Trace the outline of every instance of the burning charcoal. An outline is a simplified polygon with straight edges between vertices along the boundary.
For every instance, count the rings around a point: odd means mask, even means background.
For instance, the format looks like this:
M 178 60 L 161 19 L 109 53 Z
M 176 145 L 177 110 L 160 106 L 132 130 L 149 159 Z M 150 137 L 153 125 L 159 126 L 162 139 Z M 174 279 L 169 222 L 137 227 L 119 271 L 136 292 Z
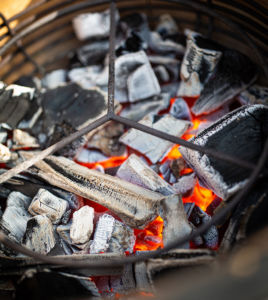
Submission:
M 237 98 L 238 98 L 239 102 L 243 105 L 255 104 L 259 104 L 268 105 L 268 88 L 257 85 L 252 85 L 254 86 L 251 86 L 239 94 Z
M 152 82 L 153 84 L 153 89 L 157 90 L 156 94 L 160 93 L 160 89 L 158 89 L 157 83 L 158 83 L 154 73 L 151 67 L 147 56 L 144 51 L 138 51 L 140 52 L 131 53 L 123 55 L 119 57 L 115 60 L 115 78 L 118 78 L 115 82 L 115 98 L 120 102 L 129 102 L 128 95 L 128 86 L 132 87 L 133 84 L 136 83 L 137 75 L 139 75 L 140 71 L 131 79 L 130 84 L 128 81 L 129 76 L 136 70 L 143 65 L 146 65 L 146 72 L 149 72 L 144 75 L 153 76 L 151 79 L 147 78 L 149 83 Z M 143 98 L 143 96 L 136 100 L 140 100 L 148 97 L 147 92 Z M 132 91 L 133 93 L 136 91 Z
M 200 96 L 192 108 L 192 112 L 196 115 L 199 115 L 203 113 L 209 113 L 217 109 L 229 101 L 235 96 L 245 89 L 255 81 L 257 77 L 257 70 L 255 65 L 249 58 L 238 52 L 233 50 L 225 50 L 222 57 L 209 80 L 205 84 Z
M 23 237 L 23 243 L 26 247 L 31 249 L 33 251 L 43 254 L 47 254 L 55 247 L 56 243 L 55 238 L 55 234 L 52 223 L 51 222 L 45 215 L 38 215 L 28 220 L 27 225 L 26 231 Z
M 194 207 L 195 207 L 195 203 L 188 202 L 190 203 L 184 203 L 183 206 L 184 204 L 184 209 L 187 216 L 187 218 L 189 218 L 191 214 Z
M 0 144 L 0 163 L 4 163 L 9 161 L 10 159 L 11 161 L 11 153 L 8 147 L 7 147 L 2 144 Z
M 100 150 L 107 156 L 122 156 L 125 151 L 125 146 L 120 143 L 119 142 L 119 138 L 124 132 L 124 126 L 121 124 L 114 122 L 109 122 L 102 128 L 96 131 L 96 132 L 88 141 L 87 147 L 91 148 L 95 148 Z
M 160 65 L 156 67 L 155 66 L 154 71 L 160 83 L 164 83 L 170 81 L 170 77 L 168 72 L 166 68 L 162 65 Z
M 132 154 L 119 168 L 116 175 L 120 178 L 127 181 L 137 185 L 153 191 L 158 192 L 164 195 L 169 195 L 174 193 L 172 187 L 166 182 L 136 155 Z
M 62 139 L 68 136 L 76 131 L 74 127 L 69 123 L 65 121 L 64 121 L 59 124 L 55 124 L 54 130 L 53 133 L 49 138 L 47 143 L 47 147 L 56 143 Z M 80 147 L 85 144 L 86 140 L 86 136 L 81 136 L 81 137 L 68 144 L 68 145 L 55 152 L 56 154 L 67 157 L 74 157 Z
M 191 121 L 191 114 L 189 108 L 187 104 L 184 100 L 184 99 L 180 97 L 175 100 L 175 101 L 172 105 L 170 110 L 170 114 L 176 118 L 178 119 L 182 119 Z
M 182 81 L 178 93 L 179 96 L 195 96 L 199 95 L 202 90 L 204 85 L 212 74 L 222 55 L 221 49 L 218 45 L 211 41 L 205 38 L 199 34 L 188 30 L 187 39 L 187 45 L 181 68 L 181 77 Z
M 164 14 L 160 16 L 158 26 L 157 24 L 156 31 L 162 36 L 172 35 L 178 33 L 178 27 L 174 19 L 173 19 L 171 15 L 167 14 Z
M 132 13 L 134 14 L 130 14 L 122 18 L 120 22 L 126 24 L 128 28 L 138 36 L 139 36 L 141 40 L 142 40 L 146 43 L 148 43 L 150 35 L 149 25 L 148 24 L 147 17 L 145 14 L 141 13 Z
M 195 173 L 191 173 L 183 176 L 178 180 L 178 182 L 173 185 L 174 190 L 183 196 L 186 197 L 190 196 L 192 193 L 197 180 Z
M 49 156 L 43 161 L 36 163 L 37 169 L 30 169 L 34 174 L 42 178 L 51 184 L 59 187 L 96 202 L 108 208 L 124 221 L 126 225 L 137 228 L 143 228 L 156 217 L 159 204 L 163 197 L 162 195 L 145 189 L 132 184 L 115 177 L 95 171 L 79 165 L 72 161 L 62 157 Z
M 31 218 L 27 211 L 31 198 L 28 197 L 18 192 L 13 192 L 9 194 L 7 201 L 7 206 L 4 212 L 0 222 L 0 226 L 2 230 L 7 233 L 9 237 L 14 239 L 18 242 L 20 242 L 26 229 L 27 221 Z
M 244 106 L 228 114 L 197 135 L 193 140 L 194 144 L 201 145 L 229 155 L 256 164 L 262 150 L 262 146 L 267 136 L 267 129 L 268 113 L 268 108 L 259 104 L 249 106 Z M 180 151 L 186 161 L 193 169 L 202 182 L 218 196 L 224 200 L 228 199 L 234 193 L 243 187 L 247 183 L 247 179 L 250 173 L 249 171 L 234 165 L 192 150 L 180 147 Z M 247 130 L 250 128 L 254 128 L 254 130 Z
M 75 160 L 79 162 L 88 163 L 94 163 L 106 160 L 109 158 L 103 154 L 102 153 L 98 151 L 90 150 L 83 148 L 77 153 L 76 157 L 75 155 Z
M 66 70 L 60 69 L 56 70 L 55 70 L 45 75 L 42 80 L 42 84 L 45 88 L 52 89 L 57 88 L 57 87 L 65 84 L 66 82 L 67 73 Z
M 111 215 L 105 214 L 101 216 L 97 224 L 92 244 L 90 246 L 90 252 L 91 254 L 103 252 L 120 252 L 124 253 L 126 251 L 133 252 L 133 248 L 135 243 L 135 237 L 132 229 L 131 229 L 122 223 L 113 218 Z
M 160 87 L 158 81 L 152 68 L 150 64 L 148 63 L 147 63 L 137 68 L 128 78 L 127 84 L 128 88 L 128 94 L 129 100 L 130 102 L 134 102 L 139 100 L 148 98 L 156 95 L 160 93 Z
M 120 114 L 121 116 L 135 121 L 139 121 L 149 113 L 153 113 L 156 114 L 160 111 L 169 108 L 170 98 L 168 93 L 164 93 L 159 95 L 151 97 L 151 98 L 131 104 L 125 108 L 124 108 Z
M 219 236 L 218 231 L 215 225 L 212 225 L 208 230 L 208 231 L 203 234 L 202 237 L 204 241 L 206 247 L 213 249 L 217 247 L 219 239 Z M 207 214 L 200 208 L 196 205 L 192 211 L 190 218 L 191 222 L 196 226 L 199 226 L 205 224 L 210 221 L 211 217 Z
M 77 50 L 77 54 L 78 58 L 82 64 L 82 65 L 87 66 L 102 63 L 109 49 L 109 42 L 108 40 L 104 40 L 102 41 L 95 41 L 83 46 Z
M 187 236 L 191 233 L 192 229 L 188 221 L 185 213 L 183 204 L 180 195 L 170 195 L 163 200 L 162 205 L 162 217 L 164 220 L 163 241 L 165 246 L 166 245 L 176 239 Z
M 93 231 L 93 229 L 94 209 L 88 206 L 84 206 L 81 208 L 73 214 L 73 221 L 70 228 L 70 237 L 73 243 L 80 247 L 84 248 L 84 244 L 88 242 L 90 238 Z
M 131 129 L 123 135 L 120 139 L 121 142 L 138 151 L 145 155 L 150 159 L 152 163 L 156 163 L 163 158 L 165 154 L 169 151 L 172 146 L 172 143 L 146 133 L 139 131 L 135 129 Z M 178 137 L 182 136 L 185 131 L 190 127 L 191 123 L 187 121 L 179 120 L 176 119 L 170 115 L 159 116 L 155 115 L 149 115 L 140 121 L 141 125 L 142 124 L 164 132 L 168 134 L 173 135 Z
M 42 94 L 42 103 L 45 116 L 45 123 L 44 125 L 48 131 L 53 127 L 55 123 L 59 124 L 64 121 L 76 128 L 80 128 L 89 124 L 106 113 L 107 103 L 107 96 L 97 88 L 89 89 L 84 89 L 74 83 L 72 83 L 65 86 L 49 90 Z M 50 100 L 54 98 L 54 102 Z
M 177 43 L 169 39 L 162 39 L 161 35 L 160 34 L 156 32 L 152 32 L 150 36 L 150 40 L 149 45 L 151 49 L 155 52 L 159 54 L 166 54 L 183 55 L 185 50 L 184 46 Z
M 36 138 L 32 137 L 28 132 L 20 130 L 21 129 L 17 129 L 13 130 L 13 142 L 15 143 L 12 148 L 14 149 L 29 148 L 36 148 L 40 147 Z
M 73 19 L 73 27 L 77 37 L 79 40 L 83 40 L 97 38 L 102 38 L 107 37 L 109 36 L 110 28 L 110 14 L 109 9 L 105 11 L 100 13 L 87 13 L 81 14 L 77 16 Z M 116 17 L 116 21 L 120 20 L 119 19 L 119 15 L 117 10 L 115 16 Z
M 60 221 L 63 215 L 66 211 L 68 207 L 68 205 L 67 201 L 57 197 L 46 190 L 44 189 L 40 189 L 37 194 L 33 199 L 31 204 L 30 205 L 28 211 L 33 215 L 44 214 L 50 219 L 53 224 L 58 224 Z
M 10 85 L 6 87 L 4 85 L 1 81 L 0 83 L 0 124 L 3 123 L 8 128 L 15 128 L 25 115 L 30 107 L 30 103 L 33 98 L 34 94 L 34 89 L 17 85 Z

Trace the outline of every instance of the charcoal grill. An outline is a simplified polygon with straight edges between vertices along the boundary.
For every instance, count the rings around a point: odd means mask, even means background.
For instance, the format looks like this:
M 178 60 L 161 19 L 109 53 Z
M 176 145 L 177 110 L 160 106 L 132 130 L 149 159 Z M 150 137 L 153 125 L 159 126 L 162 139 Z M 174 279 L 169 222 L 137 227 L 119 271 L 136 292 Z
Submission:
M 116 267 L 156 257 L 171 249 L 176 247 L 206 231 L 211 225 L 215 224 L 238 204 L 253 187 L 264 166 L 268 151 L 268 139 L 265 145 L 261 156 L 256 166 L 228 155 L 195 145 L 189 142 L 153 129 L 116 115 L 114 111 L 114 45 L 115 27 L 114 12 L 116 6 L 123 15 L 133 11 L 142 11 L 147 14 L 150 22 L 154 23 L 157 16 L 164 12 L 173 15 L 182 30 L 186 27 L 197 30 L 213 40 L 220 40 L 223 45 L 236 49 L 251 57 L 260 68 L 260 82 L 268 83 L 267 49 L 266 25 L 267 7 L 263 1 L 220 1 L 206 0 L 194 1 L 180 0 L 158 1 L 149 0 L 139 1 L 103 1 L 99 0 L 85 1 L 57 1 L 42 0 L 35 2 L 22 12 L 7 20 L 4 15 L 0 15 L 2 22 L 1 27 L 7 30 L 0 38 L 5 43 L 0 50 L 1 61 L 0 78 L 7 83 L 12 83 L 23 75 L 37 75 L 41 76 L 52 70 L 65 67 L 71 53 L 83 43 L 76 40 L 71 28 L 71 21 L 73 17 L 82 12 L 97 11 L 103 10 L 110 6 L 111 13 L 109 77 L 108 92 L 108 114 L 43 151 L 37 156 L 23 163 L 0 176 L 1 183 L 61 148 L 75 139 L 111 120 L 118 122 L 180 145 L 208 154 L 243 168 L 251 170 L 251 174 L 247 185 L 233 197 L 226 207 L 213 217 L 209 223 L 199 227 L 197 231 L 188 237 L 177 240 L 157 251 L 144 253 L 138 256 L 98 261 L 76 261 L 71 257 L 61 258 L 44 256 L 33 252 L 8 240 L 1 232 L 0 241 L 9 247 L 47 264 L 60 265 L 67 267 L 99 268 Z M 19 21 L 16 27 L 12 28 L 10 24 L 15 20 Z

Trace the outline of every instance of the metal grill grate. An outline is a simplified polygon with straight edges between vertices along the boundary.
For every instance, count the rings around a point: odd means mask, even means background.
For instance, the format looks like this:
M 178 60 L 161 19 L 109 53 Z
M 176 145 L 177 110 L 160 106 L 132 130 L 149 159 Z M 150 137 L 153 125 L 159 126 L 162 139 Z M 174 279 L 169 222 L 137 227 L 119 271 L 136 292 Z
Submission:
M 108 97 L 108 107 L 107 114 L 89 125 L 74 133 L 55 144 L 44 150 L 34 157 L 22 163 L 0 175 L 0 184 L 6 181 L 17 174 L 25 170 L 44 158 L 60 149 L 79 137 L 111 120 L 115 121 L 163 139 L 209 155 L 240 167 L 252 170 L 248 183 L 238 194 L 236 194 L 226 207 L 212 217 L 211 221 L 201 226 L 192 234 L 183 238 L 178 239 L 167 245 L 163 249 L 152 252 L 144 253 L 138 256 L 131 256 L 119 259 L 115 259 L 103 260 L 100 262 L 84 261 L 80 262 L 74 260 L 70 255 L 65 258 L 49 257 L 39 254 L 13 242 L 4 234 L 0 232 L 0 242 L 16 251 L 23 253 L 45 263 L 62 265 L 75 268 L 88 267 L 100 268 L 110 266 L 116 266 L 140 261 L 158 256 L 164 252 L 183 244 L 207 231 L 209 227 L 217 223 L 229 212 L 234 208 L 237 203 L 243 199 L 243 198 L 253 186 L 256 180 L 260 174 L 267 158 L 268 150 L 268 139 L 266 142 L 261 156 L 256 166 L 252 164 L 213 150 L 208 148 L 199 146 L 184 140 L 167 134 L 114 114 L 114 85 L 115 35 L 115 2 L 111 0 L 110 7 L 111 18 L 110 29 L 109 68 Z M 12 37 L 0 50 L 0 56 L 4 54 L 7 50 L 29 33 L 37 29 L 56 18 L 67 13 L 73 9 L 81 9 L 81 7 L 88 5 L 88 2 L 82 2 L 51 14 L 35 22 L 30 26 L 13 36 L 10 29 L 9 33 Z M 237 26 L 231 21 L 222 17 L 210 9 L 196 2 L 179 0 L 167 2 L 175 3 L 186 4 L 198 11 L 205 12 L 210 16 L 210 25 L 213 24 L 213 18 L 220 18 L 224 22 L 238 31 L 243 33 L 243 38 L 252 48 L 260 62 L 264 62 L 262 55 L 248 36 Z M 38 68 L 38 65 L 29 57 L 23 48 L 19 48 L 31 62 Z M 267 74 L 267 66 L 263 63 L 264 72 Z M 5 24 L 8 28 L 8 22 L 3 18 Z M 108 1 L 95 1 L 97 3 L 104 2 Z

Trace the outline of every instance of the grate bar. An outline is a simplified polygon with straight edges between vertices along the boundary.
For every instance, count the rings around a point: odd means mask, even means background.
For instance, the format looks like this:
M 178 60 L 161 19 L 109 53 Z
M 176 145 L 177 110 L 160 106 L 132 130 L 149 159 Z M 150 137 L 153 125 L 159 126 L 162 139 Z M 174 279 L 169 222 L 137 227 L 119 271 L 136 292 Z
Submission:
M 114 95 L 115 87 L 114 89 L 115 81 L 115 36 L 116 32 L 115 13 L 115 2 L 111 0 L 110 9 L 110 25 L 109 46 L 109 69 L 108 90 L 108 114 L 110 114 L 114 113 Z

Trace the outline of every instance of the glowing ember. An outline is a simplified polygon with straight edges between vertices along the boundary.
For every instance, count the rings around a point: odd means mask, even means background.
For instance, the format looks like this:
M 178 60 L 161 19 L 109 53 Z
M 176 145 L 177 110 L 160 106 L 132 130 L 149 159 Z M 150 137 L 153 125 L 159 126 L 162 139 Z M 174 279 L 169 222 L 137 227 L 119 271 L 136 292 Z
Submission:
M 216 197 L 216 196 L 212 191 L 201 186 L 197 180 L 196 186 L 195 184 L 194 190 L 191 196 L 187 197 L 183 197 L 182 199 L 184 203 L 190 202 L 194 202 L 197 205 L 203 210 L 206 211 L 207 208 Z
M 153 221 L 144 229 L 143 230 L 135 229 L 134 232 L 136 236 L 136 243 L 134 247 L 134 252 L 137 251 L 155 250 L 159 248 L 159 247 L 163 248 L 163 244 L 162 233 L 164 224 L 163 219 L 159 216 Z

